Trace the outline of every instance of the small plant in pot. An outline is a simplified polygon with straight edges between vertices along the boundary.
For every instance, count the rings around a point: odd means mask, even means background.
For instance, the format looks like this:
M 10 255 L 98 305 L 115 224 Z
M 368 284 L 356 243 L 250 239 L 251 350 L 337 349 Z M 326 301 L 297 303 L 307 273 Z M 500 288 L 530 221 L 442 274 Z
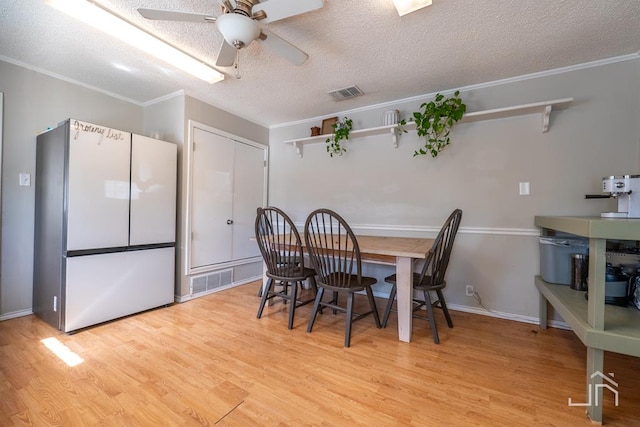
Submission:
M 346 152 L 346 148 L 343 143 L 349 139 L 349 134 L 352 128 L 352 120 L 344 116 L 344 119 L 333 124 L 332 126 L 334 130 L 332 136 L 326 139 L 326 150 L 332 158 L 334 155 L 341 156 Z
M 466 110 L 466 106 L 459 96 L 459 91 L 456 91 L 453 96 L 447 98 L 443 95 L 438 93 L 433 101 L 421 104 L 420 111 L 413 113 L 413 118 L 415 122 L 416 126 L 417 135 L 425 138 L 425 145 L 418 150 L 414 152 L 413 156 L 430 154 L 432 157 L 436 157 L 450 142 L 449 134 L 452 127 L 455 123 L 461 120 Z

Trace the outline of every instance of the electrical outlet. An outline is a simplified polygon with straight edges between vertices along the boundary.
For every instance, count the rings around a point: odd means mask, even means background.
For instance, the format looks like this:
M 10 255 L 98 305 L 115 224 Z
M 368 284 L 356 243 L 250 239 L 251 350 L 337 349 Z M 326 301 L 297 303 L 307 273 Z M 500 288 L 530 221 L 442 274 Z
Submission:
M 465 292 L 466 296 L 473 296 L 474 294 L 474 287 L 471 285 L 466 285 L 466 289 Z

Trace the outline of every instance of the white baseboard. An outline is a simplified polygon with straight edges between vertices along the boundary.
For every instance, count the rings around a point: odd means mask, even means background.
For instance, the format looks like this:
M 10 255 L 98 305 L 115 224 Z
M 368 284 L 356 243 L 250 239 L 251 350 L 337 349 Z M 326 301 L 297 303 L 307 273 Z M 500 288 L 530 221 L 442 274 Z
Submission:
M 517 321 L 519 322 L 539 325 L 539 317 L 528 316 L 496 311 L 488 311 L 483 308 L 467 306 L 455 304 L 447 304 L 448 308 L 453 311 L 458 311 L 498 318 Z M 551 320 L 547 320 L 548 326 L 556 328 L 570 330 L 569 326 L 565 321 Z
M 0 321 L 2 321 L 11 319 L 24 316 L 31 315 L 33 314 L 33 312 L 30 308 L 26 310 L 22 310 L 8 313 L 1 315 L 0 316 Z
M 183 296 L 175 296 L 174 301 L 177 303 L 182 303 L 208 295 L 227 289 L 229 289 L 240 285 L 240 283 L 236 283 L 224 286 L 213 289 L 197 293 L 198 294 L 191 294 Z
M 519 322 L 539 325 L 539 317 L 528 316 L 490 310 L 490 311 L 480 307 L 476 307 L 456 304 L 447 304 L 448 308 L 453 311 L 458 311 L 481 315 L 497 318 L 517 321 Z M 556 328 L 570 330 L 569 326 L 566 322 L 550 319 L 547 322 L 548 326 Z M 374 297 L 388 299 L 388 293 L 376 292 L 374 289 Z
M 185 302 L 208 295 L 224 290 L 256 281 L 257 280 L 261 280 L 263 276 L 257 276 L 255 277 L 246 279 L 240 282 L 235 282 L 231 284 L 213 289 L 197 293 L 198 294 L 192 294 L 181 296 L 175 295 L 174 300 L 177 303 L 181 303 Z

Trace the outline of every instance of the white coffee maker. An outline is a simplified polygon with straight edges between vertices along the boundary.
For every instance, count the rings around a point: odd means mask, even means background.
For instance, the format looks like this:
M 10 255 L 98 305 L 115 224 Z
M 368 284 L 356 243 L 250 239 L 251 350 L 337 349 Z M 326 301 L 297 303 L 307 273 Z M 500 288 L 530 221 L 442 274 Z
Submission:
M 617 199 L 617 212 L 606 212 L 601 214 L 601 217 L 612 218 L 640 218 L 640 175 L 624 175 L 620 176 L 613 176 L 603 177 L 602 191 L 609 194 L 609 196 Z

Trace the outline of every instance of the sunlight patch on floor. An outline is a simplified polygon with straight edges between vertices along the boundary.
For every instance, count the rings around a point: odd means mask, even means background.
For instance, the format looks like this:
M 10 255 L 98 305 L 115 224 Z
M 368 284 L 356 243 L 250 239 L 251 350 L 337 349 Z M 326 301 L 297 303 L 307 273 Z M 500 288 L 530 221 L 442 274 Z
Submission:
M 40 340 L 42 343 L 59 358 L 66 363 L 69 367 L 73 367 L 80 364 L 85 361 L 77 354 L 72 351 L 55 337 L 51 337 Z

